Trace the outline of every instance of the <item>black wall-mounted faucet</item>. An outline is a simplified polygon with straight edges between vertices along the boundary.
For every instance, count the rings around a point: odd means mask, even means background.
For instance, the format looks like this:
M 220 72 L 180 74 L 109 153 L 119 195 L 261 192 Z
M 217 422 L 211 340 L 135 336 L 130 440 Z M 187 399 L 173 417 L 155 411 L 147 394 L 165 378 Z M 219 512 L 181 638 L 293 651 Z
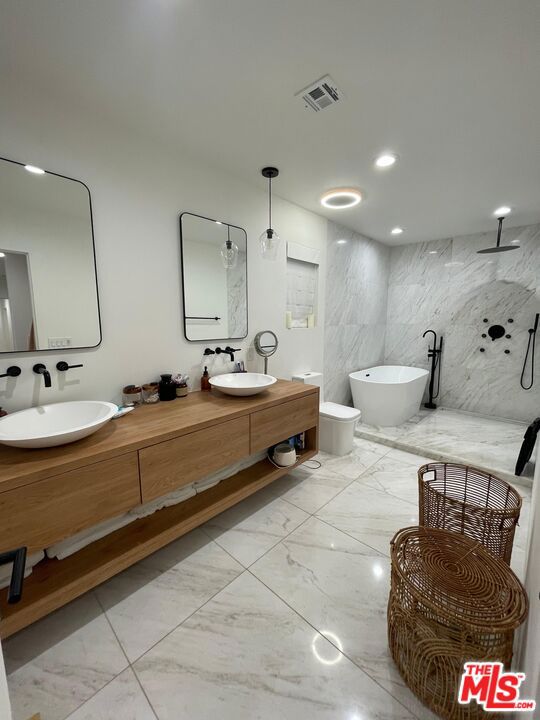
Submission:
M 11 366 L 7 369 L 6 373 L 0 374 L 0 378 L 9 377 L 13 377 L 11 378 L 17 377 L 22 374 L 21 373 L 21 368 L 17 366 Z
M 207 347 L 204 351 L 203 354 L 205 356 L 207 356 L 215 354 L 215 351 L 214 351 Z
M 70 369 L 76 368 L 83 367 L 83 364 L 80 364 L 70 365 L 65 361 L 59 361 L 56 366 L 56 369 L 61 372 L 64 372 Z
M 44 379 L 44 384 L 46 388 L 51 388 L 51 377 L 49 372 L 44 364 L 38 363 L 33 366 L 33 372 L 39 375 L 42 375 Z
M 234 362 L 234 353 L 237 352 L 241 351 L 241 349 L 235 349 L 229 346 L 226 346 L 223 350 L 221 347 L 217 347 L 215 351 L 217 355 L 223 354 L 227 354 L 230 356 L 231 362 Z

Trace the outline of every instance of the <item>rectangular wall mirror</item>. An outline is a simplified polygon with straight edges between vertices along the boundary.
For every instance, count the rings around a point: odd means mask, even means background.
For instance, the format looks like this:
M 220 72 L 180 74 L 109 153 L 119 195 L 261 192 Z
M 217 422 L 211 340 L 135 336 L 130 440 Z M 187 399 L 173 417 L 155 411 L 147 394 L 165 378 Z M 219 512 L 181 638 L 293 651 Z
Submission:
M 180 229 L 184 314 L 184 333 L 187 340 L 194 342 L 246 338 L 248 330 L 247 289 L 247 236 L 245 230 L 239 227 L 186 212 L 180 215 Z
M 101 335 L 90 195 L 88 188 L 81 182 L 32 166 L 0 158 L 0 353 L 53 350 L 96 347 L 101 341 Z

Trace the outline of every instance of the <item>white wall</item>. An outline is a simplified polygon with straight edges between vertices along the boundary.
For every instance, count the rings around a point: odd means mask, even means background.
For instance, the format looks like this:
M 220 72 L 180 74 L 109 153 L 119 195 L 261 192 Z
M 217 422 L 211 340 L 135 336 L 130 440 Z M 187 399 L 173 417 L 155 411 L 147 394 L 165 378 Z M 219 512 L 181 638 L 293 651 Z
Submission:
M 321 250 L 321 285 L 324 281 L 326 246 L 326 220 L 275 197 L 273 222 L 282 239 L 278 263 L 271 264 L 258 254 L 258 237 L 267 224 L 267 193 L 259 171 L 269 158 L 253 159 L 253 187 L 204 165 L 176 150 L 127 133 L 92 111 L 63 107 L 53 96 L 41 94 L 38 88 L 5 86 L 3 90 L 0 155 L 37 165 L 83 181 L 91 188 L 103 330 L 103 345 L 91 351 L 55 352 L 0 356 L 1 365 L 18 364 L 24 369 L 18 379 L 0 382 L 0 404 L 10 411 L 34 404 L 78 398 L 118 399 L 123 384 L 147 381 L 168 370 L 187 371 L 198 385 L 204 344 L 190 344 L 183 338 L 182 329 L 178 215 L 185 210 L 228 221 L 245 228 L 248 235 L 249 334 L 245 341 L 234 344 L 247 349 L 257 330 L 274 329 L 280 338 L 280 349 L 270 360 L 270 372 L 286 379 L 294 373 L 323 368 L 323 321 L 313 330 L 297 333 L 285 330 L 286 285 L 286 239 Z M 39 357 L 52 369 L 60 358 L 85 364 L 62 377 L 53 371 L 53 387 L 48 391 L 30 369 Z M 231 366 L 223 356 L 210 360 L 210 371 L 215 373 Z M 262 369 L 263 361 L 258 356 L 248 361 L 251 369 Z M 324 319 L 324 287 L 320 287 L 319 316 Z M 240 353 L 238 359 L 246 359 L 247 353 Z

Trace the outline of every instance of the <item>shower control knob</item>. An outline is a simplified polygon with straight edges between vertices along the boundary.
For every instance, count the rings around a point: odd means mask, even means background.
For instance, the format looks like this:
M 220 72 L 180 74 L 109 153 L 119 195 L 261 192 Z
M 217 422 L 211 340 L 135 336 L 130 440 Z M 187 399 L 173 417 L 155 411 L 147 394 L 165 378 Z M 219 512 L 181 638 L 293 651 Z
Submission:
M 485 352 L 485 348 L 480 348 L 480 352 Z
M 513 323 L 514 322 L 513 318 L 509 318 L 508 321 L 509 323 Z
M 510 354 L 511 351 L 509 349 L 505 349 L 504 352 L 506 354 Z
M 486 333 L 482 333 L 482 338 L 486 338 L 487 336 L 487 334 Z
M 483 322 L 486 323 L 487 323 L 490 321 L 486 318 L 484 318 Z
M 508 333 L 505 337 L 507 338 L 505 339 L 511 339 L 512 336 L 509 334 Z

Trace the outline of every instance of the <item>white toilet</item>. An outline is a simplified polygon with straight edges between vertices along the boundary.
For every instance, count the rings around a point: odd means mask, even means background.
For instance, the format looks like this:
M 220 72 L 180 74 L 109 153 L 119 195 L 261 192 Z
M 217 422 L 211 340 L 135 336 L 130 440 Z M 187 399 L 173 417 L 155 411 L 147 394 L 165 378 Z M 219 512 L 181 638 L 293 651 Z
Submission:
M 357 409 L 331 402 L 324 402 L 323 389 L 323 374 L 318 372 L 307 372 L 293 376 L 291 380 L 319 386 L 320 390 L 320 405 L 319 446 L 322 451 L 336 455 L 344 455 L 352 451 L 355 426 L 361 414 Z

